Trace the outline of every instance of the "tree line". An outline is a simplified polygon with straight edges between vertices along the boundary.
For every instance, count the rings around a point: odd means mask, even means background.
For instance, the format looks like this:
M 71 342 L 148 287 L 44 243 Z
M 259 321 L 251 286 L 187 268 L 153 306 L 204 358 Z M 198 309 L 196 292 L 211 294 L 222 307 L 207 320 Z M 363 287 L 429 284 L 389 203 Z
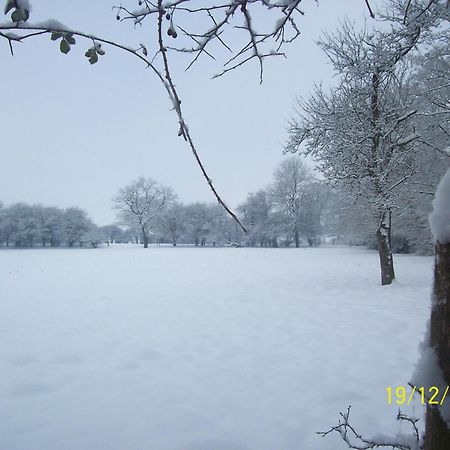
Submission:
M 30 205 L 23 203 L 17 203 L 6 207 L 0 204 L 0 243 L 5 246 L 28 247 L 39 245 L 46 247 L 55 247 L 66 246 L 70 247 L 87 245 L 96 246 L 103 240 L 102 228 L 98 227 L 89 219 L 87 214 L 84 210 L 74 207 L 64 209 L 56 207 L 50 207 L 39 205 Z
M 17 203 L 6 207 L 0 204 L 0 245 L 11 247 L 42 247 L 81 246 L 95 247 L 102 244 L 135 242 L 147 247 L 151 244 L 191 245 L 199 247 L 212 246 L 237 246 L 284 247 L 317 246 L 324 242 L 361 245 L 376 249 L 378 244 L 371 231 L 376 224 L 371 212 L 362 201 L 357 201 L 344 189 L 332 186 L 323 179 L 318 179 L 313 171 L 297 156 L 286 156 L 275 169 L 271 183 L 247 196 L 237 209 L 238 217 L 247 229 L 247 233 L 232 219 L 220 205 L 202 202 L 181 203 L 173 190 L 150 178 L 141 177 L 120 189 L 113 199 L 113 207 L 117 210 L 118 223 L 105 226 L 97 226 L 83 209 L 74 207 L 65 209 L 54 207 Z M 404 195 L 397 196 L 395 205 L 398 213 L 395 217 L 391 242 L 393 251 L 407 253 L 411 252 L 432 253 L 432 239 L 426 219 L 431 206 L 431 195 L 416 196 L 409 192 Z M 429 184 L 437 182 L 431 177 Z

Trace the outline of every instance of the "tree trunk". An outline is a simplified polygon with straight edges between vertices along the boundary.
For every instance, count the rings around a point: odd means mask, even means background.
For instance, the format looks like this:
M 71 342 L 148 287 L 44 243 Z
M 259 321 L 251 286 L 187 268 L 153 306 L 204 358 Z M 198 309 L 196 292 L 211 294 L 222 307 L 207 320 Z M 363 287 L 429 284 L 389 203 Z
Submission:
M 391 223 L 390 212 L 386 213 L 383 213 L 381 218 L 379 227 L 377 231 L 378 250 L 379 254 L 382 285 L 390 285 L 395 278 L 393 259 L 390 240 L 391 228 Z M 386 220 L 386 215 L 388 215 L 388 220 Z
M 299 248 L 299 231 L 297 226 L 294 231 L 295 245 L 296 248 Z
M 143 229 L 142 228 L 143 240 L 144 244 L 144 248 L 148 248 L 148 245 L 149 241 L 147 232 Z
M 442 244 L 438 242 L 435 248 L 434 293 L 434 301 L 431 313 L 431 321 L 430 346 L 435 348 L 442 373 L 447 386 L 450 385 L 450 243 Z M 426 420 L 425 443 L 424 450 L 439 450 L 450 449 L 450 430 L 436 409 L 427 406 Z M 449 401 L 448 397 L 445 401 Z

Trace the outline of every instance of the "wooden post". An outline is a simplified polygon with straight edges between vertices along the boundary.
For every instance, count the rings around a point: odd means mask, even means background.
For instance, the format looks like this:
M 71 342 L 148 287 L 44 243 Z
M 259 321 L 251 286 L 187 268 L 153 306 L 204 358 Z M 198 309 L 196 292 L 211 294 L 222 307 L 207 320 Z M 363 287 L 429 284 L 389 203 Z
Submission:
M 450 385 L 450 243 L 442 244 L 438 242 L 435 249 L 434 292 L 434 297 L 431 314 L 431 338 L 430 345 L 435 348 L 442 373 L 447 385 Z M 450 430 L 437 410 L 428 406 L 426 416 L 426 420 L 425 441 L 424 450 L 446 450 L 450 449 Z M 450 398 L 446 398 L 445 402 L 450 402 Z

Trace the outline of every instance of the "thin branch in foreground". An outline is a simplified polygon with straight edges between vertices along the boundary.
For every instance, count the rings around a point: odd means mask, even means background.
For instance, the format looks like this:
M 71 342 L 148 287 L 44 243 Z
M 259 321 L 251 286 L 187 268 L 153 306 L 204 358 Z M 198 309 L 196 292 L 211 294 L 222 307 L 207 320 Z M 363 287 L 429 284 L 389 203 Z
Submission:
M 332 427 L 328 430 L 323 432 L 317 432 L 318 435 L 324 437 L 334 432 L 338 433 L 350 449 L 359 450 L 366 450 L 380 448 L 388 448 L 400 450 L 420 450 L 423 448 L 419 431 L 417 425 L 418 419 L 409 417 L 399 412 L 396 418 L 398 422 L 405 421 L 410 423 L 413 429 L 413 434 L 409 435 L 398 435 L 395 437 L 389 437 L 380 435 L 374 438 L 368 439 L 359 434 L 351 424 L 349 419 L 351 406 L 348 406 L 346 413 L 340 413 L 340 417 L 338 425 Z
M 248 232 L 245 227 L 234 212 L 228 207 L 218 192 L 208 174 L 195 146 L 181 109 L 181 101 L 172 79 L 166 53 L 167 51 L 163 41 L 162 26 L 162 18 L 164 14 L 164 10 L 161 5 L 161 0 L 159 0 L 160 9 L 158 33 L 159 37 L 159 51 L 151 61 L 144 55 L 137 53 L 142 49 L 142 45 L 137 49 L 132 49 L 126 46 L 111 40 L 61 27 L 42 26 L 23 23 L 19 24 L 12 24 L 0 25 L 0 30 L 8 31 L 32 31 L 32 33 L 22 35 L 10 34 L 4 33 L 0 31 L 0 36 L 7 39 L 11 49 L 11 53 L 14 54 L 12 44 L 14 41 L 20 43 L 29 38 L 40 35 L 57 33 L 63 35 L 70 34 L 70 35 L 91 40 L 94 44 L 101 43 L 117 48 L 133 55 L 145 63 L 147 67 L 151 69 L 164 86 L 173 105 L 179 121 L 179 131 L 178 135 L 183 137 L 188 144 L 203 175 L 218 202 L 232 218 L 241 227 L 244 232 Z M 164 68 L 164 75 L 155 65 L 154 60 L 159 53 L 162 57 Z
M 181 108 L 181 101 L 175 86 L 173 82 L 170 70 L 169 63 L 167 56 L 167 50 L 164 44 L 163 37 L 162 23 L 165 11 L 162 5 L 162 0 L 158 0 L 159 15 L 158 16 L 158 40 L 160 53 L 161 53 L 164 66 L 164 71 L 165 79 L 164 83 L 171 99 L 175 110 L 178 116 L 180 128 L 179 133 L 188 143 L 195 159 L 202 173 L 215 197 L 218 202 L 235 221 L 237 222 L 244 232 L 248 232 L 245 227 L 236 215 L 225 203 L 220 196 L 207 173 L 205 168 L 198 154 L 197 150 L 185 121 Z
M 369 0 L 365 0 L 366 5 L 369 11 L 369 13 L 371 17 L 371 18 L 375 18 L 375 14 L 374 13 L 369 2 Z

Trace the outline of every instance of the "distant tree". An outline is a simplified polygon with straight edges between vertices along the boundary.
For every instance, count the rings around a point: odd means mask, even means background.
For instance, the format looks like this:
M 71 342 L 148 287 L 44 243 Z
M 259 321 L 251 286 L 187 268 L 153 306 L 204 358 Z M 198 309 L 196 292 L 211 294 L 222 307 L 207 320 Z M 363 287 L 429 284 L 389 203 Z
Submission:
M 273 228 L 272 203 L 266 190 L 262 189 L 254 193 L 250 193 L 245 201 L 238 208 L 244 224 L 248 231 L 247 235 L 245 237 L 248 245 L 253 246 L 258 245 L 262 246 L 269 245 L 277 239 L 277 231 Z
M 103 243 L 108 239 L 108 235 L 104 231 L 103 227 L 99 227 L 93 224 L 91 224 L 89 228 L 80 238 L 80 246 L 87 245 L 96 248 Z
M 216 205 L 210 205 L 211 219 L 211 226 L 210 239 L 213 246 L 241 246 L 244 235 L 242 230 L 226 213 L 220 205 L 214 204 Z
M 86 212 L 79 208 L 72 207 L 65 210 L 63 214 L 62 221 L 62 229 L 63 237 L 69 247 L 73 247 L 76 242 L 82 245 L 82 236 L 92 227 L 92 223 L 89 219 Z
M 181 235 L 185 232 L 185 208 L 183 204 L 179 202 L 172 202 L 169 207 L 164 209 L 159 217 L 158 227 L 162 234 L 167 234 L 173 246 L 177 246 Z
M 300 218 L 301 231 L 310 246 L 316 246 L 320 244 L 321 237 L 323 233 L 323 217 L 325 208 L 328 202 L 329 190 L 324 183 L 312 180 L 306 186 L 304 197 L 302 204 L 302 211 Z
M 70 248 L 76 243 L 83 244 L 82 237 L 86 232 L 95 227 L 87 216 L 86 212 L 78 208 L 69 208 L 65 210 L 55 207 L 45 207 L 41 205 L 28 205 L 24 203 L 16 203 L 0 210 L 0 243 L 4 243 L 8 246 L 13 242 L 16 247 L 30 247 L 40 243 L 43 247 L 49 245 L 55 248 L 65 241 Z
M 64 231 L 64 214 L 62 210 L 56 207 L 46 207 L 39 205 L 37 208 L 37 216 L 39 224 L 40 239 L 43 246 L 49 245 L 52 247 L 58 247 L 65 237 L 63 235 Z
M 40 232 L 39 228 L 39 224 L 36 212 L 36 208 L 24 203 L 17 203 L 12 205 L 8 208 L 6 213 L 9 218 L 5 221 L 6 225 L 5 233 L 7 242 L 13 241 L 15 246 L 18 247 L 32 246 L 38 240 Z
M 292 156 L 283 160 L 274 171 L 274 181 L 270 186 L 268 191 L 276 213 L 283 217 L 283 223 L 287 233 L 291 235 L 297 249 L 300 244 L 300 236 L 302 221 L 306 223 L 306 217 L 302 217 L 306 212 L 305 208 L 307 196 L 311 189 L 312 177 L 311 172 L 301 160 L 299 157 Z
M 124 240 L 124 230 L 117 225 L 113 224 L 112 225 L 108 225 L 100 227 L 101 230 L 105 237 L 105 241 L 106 241 L 108 245 L 115 242 L 123 242 Z
M 212 229 L 212 214 L 211 207 L 206 203 L 196 202 L 185 206 L 185 237 L 187 242 L 196 244 L 194 246 L 205 246 L 209 235 Z
M 0 209 L 0 242 L 6 244 L 6 246 L 9 246 L 13 238 L 13 234 L 16 229 L 16 224 L 9 213 L 9 208 L 7 208 L 2 205 Z
M 323 233 L 333 238 L 337 242 L 353 245 L 366 245 L 368 241 L 368 236 L 374 235 L 367 230 L 372 230 L 376 226 L 376 222 L 372 215 L 368 212 L 368 209 L 363 199 L 359 198 L 356 199 L 344 189 L 330 188 L 327 193 L 328 200 L 322 213 L 323 223 Z
M 130 227 L 137 227 L 142 234 L 144 248 L 148 248 L 149 240 L 149 236 L 151 232 L 151 228 L 155 221 L 170 204 L 174 200 L 175 195 L 171 189 L 161 185 L 151 178 L 141 177 L 120 190 L 117 196 L 113 197 L 114 206 L 118 213 L 121 223 Z

